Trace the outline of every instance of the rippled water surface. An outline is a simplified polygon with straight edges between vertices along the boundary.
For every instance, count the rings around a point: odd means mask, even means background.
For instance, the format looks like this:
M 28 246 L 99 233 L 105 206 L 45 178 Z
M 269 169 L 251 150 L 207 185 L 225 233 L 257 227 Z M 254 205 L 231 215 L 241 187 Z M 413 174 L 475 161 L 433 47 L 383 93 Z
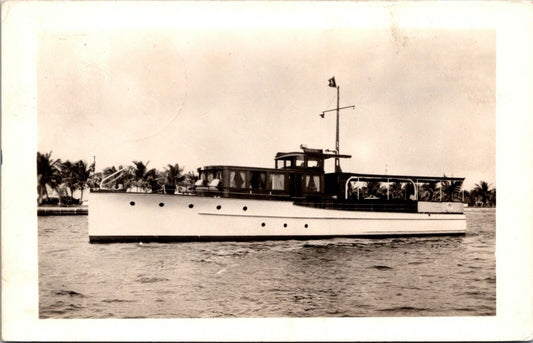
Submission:
M 495 315 L 496 308 L 495 250 L 495 209 L 467 209 L 467 235 L 459 237 L 390 238 L 386 239 L 338 239 L 301 241 L 160 243 L 138 244 L 88 244 L 88 216 L 61 216 L 39 217 L 39 306 L 41 318 L 162 318 L 185 317 L 310 317 L 402 316 Z

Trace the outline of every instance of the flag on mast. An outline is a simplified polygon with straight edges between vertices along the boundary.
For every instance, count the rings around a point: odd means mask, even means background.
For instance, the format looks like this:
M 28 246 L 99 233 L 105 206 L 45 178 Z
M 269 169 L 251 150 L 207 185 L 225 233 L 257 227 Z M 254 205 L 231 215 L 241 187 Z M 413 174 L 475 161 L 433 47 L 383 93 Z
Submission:
M 336 87 L 335 77 L 333 77 L 328 80 L 329 82 L 329 87 L 333 87 L 336 88 L 337 86 Z

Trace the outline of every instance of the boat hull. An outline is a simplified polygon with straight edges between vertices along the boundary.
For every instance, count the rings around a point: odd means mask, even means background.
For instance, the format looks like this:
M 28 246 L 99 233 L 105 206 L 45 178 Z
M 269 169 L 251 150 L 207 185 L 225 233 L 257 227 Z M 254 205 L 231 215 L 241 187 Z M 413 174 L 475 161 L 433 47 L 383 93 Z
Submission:
M 228 240 L 313 239 L 339 237 L 376 237 L 438 235 L 456 235 L 465 233 L 466 225 L 464 214 L 415 213 L 353 211 L 322 209 L 295 205 L 289 201 L 260 200 L 161 194 L 101 192 L 91 192 L 89 200 L 89 238 L 91 242 L 163 241 Z

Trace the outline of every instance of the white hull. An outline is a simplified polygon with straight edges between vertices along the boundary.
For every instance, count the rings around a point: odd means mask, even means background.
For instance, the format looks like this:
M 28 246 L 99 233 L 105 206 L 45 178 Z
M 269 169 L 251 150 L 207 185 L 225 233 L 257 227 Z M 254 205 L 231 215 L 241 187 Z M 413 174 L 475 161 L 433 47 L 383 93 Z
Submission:
M 413 235 L 441 235 L 464 234 L 466 229 L 465 214 L 443 214 L 349 211 L 322 209 L 294 205 L 289 201 L 256 200 L 175 195 L 128 193 L 97 193 L 90 193 L 89 208 L 89 237 L 92 242 L 104 241 L 160 241 L 183 240 L 234 240 L 299 239 L 334 237 L 371 237 Z

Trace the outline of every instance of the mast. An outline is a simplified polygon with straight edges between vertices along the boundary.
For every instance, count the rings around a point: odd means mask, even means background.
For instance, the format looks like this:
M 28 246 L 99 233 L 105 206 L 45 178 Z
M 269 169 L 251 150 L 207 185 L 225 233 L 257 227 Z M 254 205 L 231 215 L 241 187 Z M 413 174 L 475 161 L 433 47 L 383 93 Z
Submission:
M 339 132 L 339 128 L 340 110 L 350 108 L 356 109 L 354 105 L 342 107 L 340 107 L 340 86 L 337 85 L 335 81 L 335 77 L 333 77 L 327 81 L 329 81 L 329 86 L 336 88 L 337 92 L 337 105 L 336 109 L 326 110 L 319 115 L 324 118 L 326 112 L 336 111 L 336 130 L 335 151 L 336 155 L 340 155 Z M 338 173 L 342 172 L 340 165 L 340 161 L 339 157 L 335 157 L 335 172 Z
M 339 111 L 340 91 L 340 87 L 338 86 L 336 87 L 337 91 L 337 99 L 336 120 L 336 142 L 335 147 L 337 156 L 339 154 L 340 154 L 339 139 Z M 340 159 L 337 157 L 335 159 L 335 172 L 342 172 L 340 165 Z

